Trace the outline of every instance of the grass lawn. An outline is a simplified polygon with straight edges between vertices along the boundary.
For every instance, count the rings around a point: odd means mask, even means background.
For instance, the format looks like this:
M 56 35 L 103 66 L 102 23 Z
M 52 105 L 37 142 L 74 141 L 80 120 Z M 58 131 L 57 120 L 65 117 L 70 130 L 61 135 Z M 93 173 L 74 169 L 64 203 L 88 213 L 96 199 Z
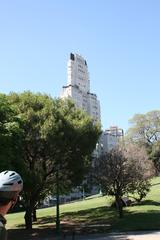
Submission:
M 124 218 L 119 220 L 117 212 L 114 208 L 110 207 L 111 202 L 111 198 L 104 196 L 98 196 L 84 200 L 62 205 L 60 207 L 62 228 L 73 228 L 79 231 L 95 232 L 114 231 L 123 231 L 146 230 L 160 230 L 160 177 L 153 178 L 151 190 L 144 201 L 140 205 L 124 208 Z M 55 228 L 55 207 L 48 208 L 37 210 L 38 222 L 33 224 L 34 229 Z M 22 229 L 24 226 L 24 213 L 18 213 L 14 214 L 7 214 L 7 228 L 12 229 Z

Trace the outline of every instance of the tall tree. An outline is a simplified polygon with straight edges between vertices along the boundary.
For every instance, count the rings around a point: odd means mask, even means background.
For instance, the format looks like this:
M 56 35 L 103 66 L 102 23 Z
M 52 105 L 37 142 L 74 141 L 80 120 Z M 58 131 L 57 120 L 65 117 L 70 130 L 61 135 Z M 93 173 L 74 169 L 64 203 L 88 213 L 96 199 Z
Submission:
M 136 143 L 126 143 L 125 148 L 124 154 L 128 161 L 132 162 L 133 167 L 132 167 L 134 174 L 134 179 L 133 183 L 129 186 L 130 192 L 135 199 L 139 202 L 146 196 L 150 189 L 151 183 L 150 185 L 150 180 L 153 175 L 154 177 L 155 172 L 155 168 L 153 162 L 151 161 L 150 160 L 148 153 L 145 147 L 144 146 L 140 146 Z
M 0 144 L 0 171 L 7 169 L 14 169 L 18 163 L 18 161 L 20 158 L 20 151 L 19 147 L 20 145 L 22 132 L 20 128 L 20 121 L 16 116 L 16 114 L 14 110 L 9 104 L 9 102 L 6 95 L 2 94 L 0 94 Z
M 160 172 L 160 140 L 158 141 L 152 145 L 150 149 L 149 148 L 150 157 L 152 160 L 154 164 L 156 170 L 156 174 L 157 176 Z
M 156 111 L 152 111 L 145 114 L 136 114 L 129 122 L 133 125 L 132 126 L 129 130 L 127 136 L 126 134 L 126 139 L 130 141 L 138 143 L 141 146 L 145 146 L 146 149 L 151 158 L 152 159 L 156 169 L 156 172 L 159 173 L 160 168 L 160 164 L 158 154 L 159 151 L 160 153 L 160 144 L 159 146 L 160 138 L 160 111 L 158 110 L 154 110 Z
M 130 146 L 130 148 L 118 148 L 114 149 L 102 156 L 97 164 L 96 169 L 96 173 L 95 175 L 97 180 L 102 187 L 102 191 L 108 195 L 114 196 L 116 204 L 120 217 L 123 217 L 123 209 L 122 198 L 125 194 L 137 192 L 138 183 L 139 184 L 149 179 L 151 175 L 150 168 L 150 160 L 149 162 L 145 153 L 145 157 L 140 153 L 144 153 L 144 151 L 140 151 L 139 147 L 135 146 Z
M 132 125 L 132 126 L 129 130 L 127 136 L 134 141 L 138 142 L 142 144 L 151 145 L 160 140 L 160 111 L 158 110 L 154 110 L 156 111 L 152 111 L 145 114 L 136 114 L 130 121 L 130 122 Z
M 84 113 L 76 108 L 72 102 L 68 101 L 63 101 L 58 99 L 54 100 L 50 96 L 39 94 L 34 94 L 30 92 L 25 92 L 21 94 L 12 93 L 9 97 L 10 103 L 17 111 L 17 115 L 21 120 L 21 127 L 24 133 L 24 137 L 22 142 L 23 152 L 23 158 L 24 166 L 23 170 L 24 182 L 24 196 L 26 212 L 25 215 L 26 227 L 31 230 L 32 226 L 32 214 L 33 210 L 36 205 L 39 198 L 53 187 L 56 185 L 57 173 L 61 192 L 69 191 L 72 187 L 77 185 L 82 181 L 90 162 L 90 156 L 95 146 L 97 140 L 100 133 L 100 129 L 99 125 L 94 125 L 92 120 Z

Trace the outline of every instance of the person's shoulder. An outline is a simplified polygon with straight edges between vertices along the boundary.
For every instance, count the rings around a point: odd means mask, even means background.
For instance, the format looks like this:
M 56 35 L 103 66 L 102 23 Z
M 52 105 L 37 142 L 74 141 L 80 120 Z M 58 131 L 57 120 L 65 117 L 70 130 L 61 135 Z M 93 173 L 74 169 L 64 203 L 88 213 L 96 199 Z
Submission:
M 0 240 L 7 240 L 7 232 L 5 228 L 5 227 L 1 221 L 0 224 Z

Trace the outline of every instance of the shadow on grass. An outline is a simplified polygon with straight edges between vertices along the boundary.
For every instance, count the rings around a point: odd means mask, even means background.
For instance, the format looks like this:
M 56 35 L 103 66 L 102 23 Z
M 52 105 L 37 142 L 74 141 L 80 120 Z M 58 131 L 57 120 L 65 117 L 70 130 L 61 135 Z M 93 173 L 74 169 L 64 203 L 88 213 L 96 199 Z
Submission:
M 114 209 L 106 207 L 102 207 L 98 208 L 95 208 L 81 211 L 73 212 L 68 212 L 61 214 L 61 231 L 63 236 L 69 236 L 71 240 L 71 236 L 74 232 L 77 235 L 81 234 L 98 233 L 102 233 L 107 232 L 110 228 L 110 222 L 112 222 L 115 218 L 116 211 Z M 55 217 L 48 216 L 44 216 L 46 217 L 38 218 L 38 221 L 33 224 L 34 228 L 32 231 L 28 231 L 24 229 L 24 225 L 17 225 L 18 229 L 10 229 L 9 232 L 9 236 L 8 240 L 18 240 L 21 235 L 21 239 L 28 240 L 34 239 L 35 240 L 43 239 L 48 238 L 55 236 L 55 221 L 56 221 Z
M 160 230 L 160 211 L 154 210 L 150 210 L 146 212 L 132 212 L 124 211 L 124 218 L 120 219 L 117 220 L 112 226 L 112 230 L 115 231 L 115 230 L 122 231 L 140 231 L 144 230 L 148 231 L 149 230 L 151 231 Z
M 61 229 L 62 235 L 70 236 L 73 232 L 77 235 L 81 234 L 100 233 L 108 233 L 113 231 L 117 231 L 121 232 L 125 231 L 154 230 L 160 230 L 160 211 L 155 211 L 151 210 L 146 212 L 135 212 L 131 211 L 130 212 L 131 208 L 124 209 L 124 218 L 119 219 L 116 209 L 109 207 L 101 207 L 99 208 L 95 208 L 73 212 L 68 212 L 61 214 Z M 30 231 L 23 229 L 15 229 L 9 230 L 9 240 L 15 240 L 20 239 L 19 236 L 21 236 L 21 239 L 28 240 L 32 240 L 30 239 L 36 240 L 48 238 L 52 237 L 54 240 L 55 232 L 55 217 L 46 216 L 38 219 L 38 220 L 34 225 L 34 230 Z M 126 239 L 124 238 L 118 238 L 121 239 Z M 21 225 L 17 227 L 22 227 Z
M 160 202 L 155 201 L 151 200 L 144 200 L 138 204 L 141 205 L 147 205 L 160 206 Z
M 26 240 L 38 240 L 42 239 L 43 240 L 47 238 L 52 239 L 56 239 L 52 236 L 56 236 L 55 231 L 56 230 L 52 227 L 53 228 L 46 227 L 42 227 L 44 228 L 39 229 L 41 228 L 36 228 L 32 230 L 20 229 L 12 229 L 8 230 L 8 240 L 16 240 L 20 239 L 21 240 L 21 239 Z
M 38 221 L 33 223 L 36 225 L 39 224 L 41 225 L 42 224 L 46 224 L 55 223 L 56 219 L 55 217 L 47 216 L 46 217 L 38 218 Z
M 84 222 L 89 224 L 97 222 L 103 222 L 109 223 L 107 222 L 112 222 L 112 220 L 114 220 L 117 215 L 116 209 L 115 209 L 111 207 L 107 207 L 107 206 L 105 207 L 93 208 L 85 210 L 81 210 L 76 212 L 68 212 L 61 214 L 62 219 L 67 220 L 72 220 L 76 222 L 82 223 Z

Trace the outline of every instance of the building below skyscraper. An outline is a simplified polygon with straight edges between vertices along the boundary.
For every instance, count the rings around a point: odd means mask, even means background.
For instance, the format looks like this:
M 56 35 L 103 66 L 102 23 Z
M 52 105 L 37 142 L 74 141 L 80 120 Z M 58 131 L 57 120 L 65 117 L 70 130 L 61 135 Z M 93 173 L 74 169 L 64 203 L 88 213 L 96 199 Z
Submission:
M 86 60 L 81 56 L 79 54 L 75 54 L 71 53 L 67 68 L 68 78 L 67 85 L 63 87 L 62 92 L 60 96 L 62 98 L 69 98 L 73 99 L 74 102 L 77 107 L 82 109 L 86 112 L 92 117 L 94 121 L 97 121 L 101 122 L 100 111 L 100 103 L 98 99 L 97 98 L 96 94 L 90 92 L 90 82 L 88 68 Z
M 99 140 L 99 144 L 101 148 L 100 149 L 101 152 L 100 155 L 105 153 L 108 152 L 114 148 L 118 145 L 119 141 L 123 140 L 123 139 L 124 134 L 123 129 L 117 127 L 119 126 L 111 126 L 110 128 L 105 130 L 106 131 L 103 131 Z

